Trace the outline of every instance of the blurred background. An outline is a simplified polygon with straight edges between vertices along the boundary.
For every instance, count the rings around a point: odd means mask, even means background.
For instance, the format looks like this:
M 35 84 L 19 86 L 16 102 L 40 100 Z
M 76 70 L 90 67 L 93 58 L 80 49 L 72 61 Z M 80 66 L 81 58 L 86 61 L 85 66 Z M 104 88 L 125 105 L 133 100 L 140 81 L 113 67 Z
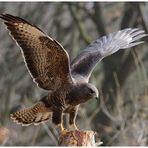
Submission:
M 96 141 L 100 139 L 103 141 L 103 145 L 112 146 L 144 146 L 148 145 L 148 47 L 148 38 L 145 38 L 145 43 L 134 48 L 120 51 L 113 55 L 106 58 L 97 65 L 91 77 L 90 81 L 97 86 L 100 93 L 100 101 L 93 100 L 81 105 L 76 121 L 79 128 L 96 131 Z M 148 33 L 148 3 L 144 2 L 120 2 L 116 3 L 110 2 L 72 2 L 68 3 L 50 2 L 0 2 L 0 13 L 9 13 L 21 17 L 38 26 L 51 37 L 59 41 L 69 53 L 71 60 L 90 43 L 103 35 L 128 27 L 137 27 L 143 29 Z M 24 64 L 22 56 L 20 51 L 13 40 L 9 36 L 1 19 L 0 21 L 0 103 L 0 144 L 10 146 L 26 146 L 24 145 L 33 146 L 53 146 L 58 145 L 58 133 L 54 126 L 50 120 L 44 124 L 37 126 L 33 126 L 23 127 L 14 123 L 10 120 L 10 113 L 24 107 L 30 106 L 38 100 L 46 93 L 35 85 L 33 82 Z M 64 125 L 67 126 L 68 118 L 66 115 L 64 118 Z

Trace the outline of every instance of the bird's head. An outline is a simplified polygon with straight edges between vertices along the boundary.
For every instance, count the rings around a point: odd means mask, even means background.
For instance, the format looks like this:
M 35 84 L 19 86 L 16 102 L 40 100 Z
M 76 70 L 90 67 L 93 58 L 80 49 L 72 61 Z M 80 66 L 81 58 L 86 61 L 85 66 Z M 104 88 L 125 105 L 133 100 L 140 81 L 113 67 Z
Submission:
M 99 96 L 99 94 L 97 88 L 93 85 L 89 83 L 87 83 L 79 85 L 78 90 L 80 90 L 76 92 L 78 93 L 76 93 L 79 100 L 79 103 L 83 103 L 91 99 L 95 99 L 94 98 L 98 100 Z
M 88 96 L 89 99 L 97 99 L 98 101 L 99 97 L 99 93 L 97 88 L 93 85 L 89 83 L 86 85 L 86 89 L 87 88 L 85 92 L 86 94 L 84 95 Z

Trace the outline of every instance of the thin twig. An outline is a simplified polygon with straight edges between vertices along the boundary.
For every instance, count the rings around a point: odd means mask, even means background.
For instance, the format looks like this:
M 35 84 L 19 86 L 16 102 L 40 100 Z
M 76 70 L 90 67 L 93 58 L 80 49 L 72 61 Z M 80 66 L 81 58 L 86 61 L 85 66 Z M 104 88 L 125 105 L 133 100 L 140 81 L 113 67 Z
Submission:
M 95 26 L 96 24 L 97 31 L 99 32 L 100 36 L 102 36 L 106 34 L 105 26 L 104 22 L 103 18 L 104 19 L 102 16 L 102 12 L 100 4 L 101 3 L 95 2 L 94 5 L 93 9 L 94 7 L 94 14 L 92 16 L 92 21 L 93 19 Z
M 59 145 L 58 144 L 58 142 L 53 135 L 46 124 L 44 123 L 42 123 L 43 128 L 44 128 L 47 133 L 49 137 L 50 138 L 51 138 L 55 146 Z
M 40 130 L 40 126 L 39 125 L 36 129 L 34 136 L 33 136 L 31 145 L 34 146 L 38 136 Z
M 81 20 L 80 19 L 76 14 L 74 10 L 72 5 L 70 3 L 66 3 L 68 4 L 68 7 L 72 17 L 74 20 L 79 30 L 80 34 L 86 43 L 86 44 L 90 44 L 92 40 L 86 32 L 85 28 L 84 30 L 84 25 L 83 25 Z

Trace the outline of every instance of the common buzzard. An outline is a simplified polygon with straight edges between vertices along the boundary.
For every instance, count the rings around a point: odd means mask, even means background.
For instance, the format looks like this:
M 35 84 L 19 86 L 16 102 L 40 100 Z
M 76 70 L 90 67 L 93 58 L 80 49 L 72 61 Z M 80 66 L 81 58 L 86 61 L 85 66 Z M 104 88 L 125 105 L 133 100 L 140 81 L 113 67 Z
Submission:
M 40 29 L 21 18 L 7 14 L 1 14 L 0 18 L 4 20 L 4 22 L 12 37 L 20 47 L 22 52 L 23 57 L 27 68 L 35 83 L 41 88 L 50 91 L 48 95 L 44 97 L 38 102 L 30 108 L 26 108 L 11 114 L 11 118 L 16 122 L 23 125 L 38 124 L 42 122 L 46 121 L 51 117 L 54 124 L 61 128 L 61 132 L 64 129 L 62 125 L 62 113 L 67 113 L 70 115 L 69 124 L 71 128 L 77 129 L 75 122 L 77 111 L 79 104 L 86 102 L 86 101 L 94 98 L 98 98 L 98 91 L 96 87 L 92 84 L 88 82 L 92 72 L 97 63 L 105 57 L 110 55 L 116 52 L 120 49 L 124 49 L 132 47 L 137 45 L 143 43 L 143 41 L 136 41 L 148 35 L 144 33 L 144 31 L 137 28 L 133 29 L 129 28 L 112 33 L 106 36 L 101 37 L 86 47 L 70 64 L 69 59 L 69 55 L 60 43 L 50 37 Z

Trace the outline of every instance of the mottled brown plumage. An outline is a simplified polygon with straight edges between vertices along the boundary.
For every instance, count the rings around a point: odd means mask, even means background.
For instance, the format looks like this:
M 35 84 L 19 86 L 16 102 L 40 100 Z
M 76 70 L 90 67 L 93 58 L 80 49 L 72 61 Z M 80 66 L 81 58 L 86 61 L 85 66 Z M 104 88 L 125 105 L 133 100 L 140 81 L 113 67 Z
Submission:
M 33 123 L 36 125 L 40 124 L 39 123 L 47 121 L 50 117 L 51 119 L 52 113 L 51 111 L 49 107 L 48 109 L 43 102 L 39 102 L 32 107 L 24 109 L 20 111 L 16 112 L 13 114 L 11 114 L 11 119 L 12 119 L 18 124 L 22 124 L 23 126 L 27 126 Z
M 69 61 L 68 54 L 58 42 L 49 37 L 44 33 L 36 27 L 25 21 L 17 17 L 15 17 L 5 14 L 7 15 L 1 15 L 1 18 L 3 18 L 11 35 L 16 41 L 21 48 L 25 61 L 26 65 L 32 76 L 34 80 L 38 85 L 40 87 L 47 90 L 54 90 L 58 88 L 56 87 L 63 87 L 63 84 L 66 84 L 71 82 L 71 78 L 69 72 L 70 71 L 69 66 Z M 65 64 L 60 64 L 63 63 Z
M 56 125 L 60 125 L 62 130 L 62 113 L 69 113 L 70 117 L 69 123 L 71 128 L 77 129 L 75 122 L 76 117 L 79 104 L 83 103 L 90 99 L 98 98 L 98 91 L 96 87 L 92 84 L 88 83 L 90 75 L 97 63 L 105 57 L 110 55 L 116 52 L 120 49 L 124 49 L 132 47 L 142 43 L 141 41 L 137 42 L 137 40 L 147 36 L 142 30 L 129 28 L 115 32 L 96 40 L 88 46 L 73 60 L 71 64 L 69 62 L 69 57 L 65 49 L 55 40 L 46 35 L 42 30 L 37 27 L 18 17 L 13 16 L 8 14 L 1 14 L 0 18 L 2 18 L 10 33 L 13 38 L 21 48 L 25 63 L 33 79 L 38 85 L 41 88 L 49 91 L 49 94 L 43 98 L 36 104 L 32 107 L 24 109 L 12 114 L 11 117 L 15 122 L 25 125 L 36 124 L 43 122 L 47 120 L 52 116 L 52 120 Z

